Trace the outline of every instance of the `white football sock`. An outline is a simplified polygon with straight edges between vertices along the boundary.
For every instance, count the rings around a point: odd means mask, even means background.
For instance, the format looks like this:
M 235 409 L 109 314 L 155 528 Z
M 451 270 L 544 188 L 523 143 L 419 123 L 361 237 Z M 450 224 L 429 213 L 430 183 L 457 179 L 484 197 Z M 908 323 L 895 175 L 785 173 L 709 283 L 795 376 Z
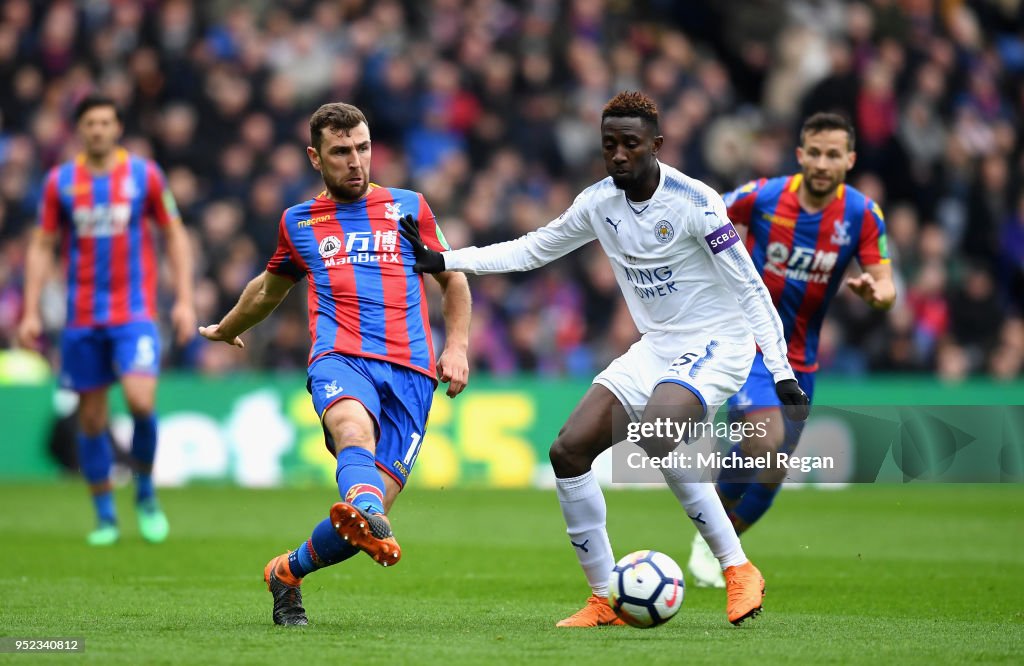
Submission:
M 747 560 L 738 537 L 715 490 L 714 483 L 686 481 L 686 471 L 665 467 L 661 470 L 667 483 L 702 536 L 719 562 L 723 570 L 728 567 L 745 563 Z
M 556 491 L 567 527 L 567 532 L 594 595 L 608 597 L 608 581 L 615 564 L 606 528 L 606 506 L 602 491 L 592 471 L 573 478 L 556 479 Z

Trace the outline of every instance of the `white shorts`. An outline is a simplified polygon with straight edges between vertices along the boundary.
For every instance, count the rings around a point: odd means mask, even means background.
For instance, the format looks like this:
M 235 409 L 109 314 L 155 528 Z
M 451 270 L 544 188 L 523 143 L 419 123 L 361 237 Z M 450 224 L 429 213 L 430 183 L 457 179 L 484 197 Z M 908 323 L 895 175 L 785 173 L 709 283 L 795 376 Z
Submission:
M 616 359 L 594 379 L 594 383 L 601 384 L 610 390 L 621 402 L 632 420 L 638 421 L 656 386 L 664 381 L 679 384 L 691 390 L 701 401 L 705 408 L 705 419 L 713 419 L 716 411 L 744 385 L 751 368 L 757 350 L 752 335 L 748 332 L 730 331 L 695 335 L 659 333 L 647 333 L 624 354 Z

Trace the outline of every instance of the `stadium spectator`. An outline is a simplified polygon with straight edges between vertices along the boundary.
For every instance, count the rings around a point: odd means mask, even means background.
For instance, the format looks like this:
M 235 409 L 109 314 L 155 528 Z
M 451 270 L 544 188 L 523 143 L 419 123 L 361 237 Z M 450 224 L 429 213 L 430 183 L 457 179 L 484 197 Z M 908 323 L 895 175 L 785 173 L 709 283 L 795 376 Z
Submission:
M 126 144 L 166 164 L 169 181 L 201 250 L 213 245 L 202 222 L 209 206 L 240 206 L 243 221 L 233 233 L 253 239 L 259 260 L 266 259 L 265 233 L 273 201 L 303 200 L 316 193 L 301 155 L 305 108 L 327 101 L 348 101 L 366 109 L 374 130 L 374 171 L 386 183 L 425 191 L 447 229 L 471 245 L 513 238 L 512 200 L 525 196 L 557 214 L 571 203 L 571 194 L 602 173 L 594 145 L 601 102 L 622 88 L 645 89 L 663 108 L 664 159 L 724 192 L 754 177 L 792 170 L 796 124 L 816 110 L 839 110 L 855 120 L 863 146 L 851 180 L 893 215 L 906 215 L 920 234 L 944 234 L 945 296 L 962 290 L 961 256 L 990 273 L 1003 320 L 1023 313 L 1020 194 L 1024 177 L 1022 53 L 1024 2 L 899 3 L 877 0 L 778 3 L 637 1 L 632 3 L 384 0 L 375 3 L 296 0 L 287 3 L 174 1 L 130 3 L 96 0 L 88 3 L 10 1 L 0 14 L 0 244 L 24 244 L 23 231 L 34 222 L 42 175 L 76 150 L 65 118 L 78 100 L 94 88 L 113 97 L 126 108 Z M 549 279 L 542 272 L 504 283 L 501 289 L 477 280 L 477 324 L 495 333 L 474 363 L 495 372 L 512 373 L 536 364 L 557 373 L 595 370 L 633 341 L 629 327 L 604 326 L 613 307 L 584 251 L 558 268 L 582 279 L 581 310 L 588 324 L 579 343 L 559 332 L 560 318 L 538 314 L 531 335 L 558 343 L 535 358 L 519 343 L 505 302 L 527 302 Z M 932 350 L 904 346 L 900 306 L 889 313 L 888 337 L 868 344 L 857 335 L 837 338 L 838 348 L 823 359 L 859 359 L 876 370 L 937 369 Z M 305 343 L 267 328 L 257 332 L 248 362 L 257 367 L 276 359 L 300 357 Z M 237 297 L 220 266 L 209 258 L 200 261 L 220 303 Z M 908 246 L 895 266 L 910 286 L 930 263 Z M 974 372 L 1014 366 L 994 357 L 998 346 L 969 363 Z M 831 315 L 842 332 L 857 324 L 857 312 L 838 303 Z M 0 294 L 20 280 L 21 270 L 0 270 Z M 166 359 L 177 364 L 199 364 L 205 352 Z M 443 144 L 448 157 L 436 163 L 422 157 Z M 12 337 L 8 320 L 0 316 L 0 345 Z M 301 316 L 301 298 L 292 297 L 282 307 Z M 854 371 L 864 363 L 845 363 L 826 371 Z M 61 324 L 58 317 L 46 319 L 51 335 Z

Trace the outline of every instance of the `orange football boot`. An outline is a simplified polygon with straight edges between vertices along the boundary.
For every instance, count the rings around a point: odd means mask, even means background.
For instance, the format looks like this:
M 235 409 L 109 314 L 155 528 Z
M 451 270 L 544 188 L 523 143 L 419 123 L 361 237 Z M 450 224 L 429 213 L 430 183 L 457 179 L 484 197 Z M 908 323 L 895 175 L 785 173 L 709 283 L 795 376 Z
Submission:
M 618 617 L 609 605 L 608 598 L 592 595 L 587 600 L 586 605 L 571 616 L 556 623 L 556 627 L 586 627 L 609 626 L 624 626 L 625 622 Z
M 765 582 L 760 572 L 751 562 L 747 562 L 741 565 L 736 565 L 726 568 L 724 572 L 727 592 L 727 614 L 729 622 L 738 627 L 746 619 L 755 617 L 761 612 L 765 586 Z
M 337 533 L 347 542 L 371 556 L 378 563 L 385 567 L 397 564 L 401 557 L 401 549 L 393 535 L 389 520 L 383 514 L 371 514 L 345 502 L 340 502 L 333 505 L 330 511 L 330 519 Z

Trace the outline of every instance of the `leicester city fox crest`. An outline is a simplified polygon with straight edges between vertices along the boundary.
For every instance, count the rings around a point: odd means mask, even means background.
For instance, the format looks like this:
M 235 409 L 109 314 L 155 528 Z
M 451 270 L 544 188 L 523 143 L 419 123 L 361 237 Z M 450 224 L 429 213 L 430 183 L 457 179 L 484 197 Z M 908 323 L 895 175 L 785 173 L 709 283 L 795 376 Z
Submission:
M 665 244 L 671 241 L 674 236 L 674 227 L 666 220 L 661 220 L 655 224 L 654 230 L 655 236 L 660 243 Z

